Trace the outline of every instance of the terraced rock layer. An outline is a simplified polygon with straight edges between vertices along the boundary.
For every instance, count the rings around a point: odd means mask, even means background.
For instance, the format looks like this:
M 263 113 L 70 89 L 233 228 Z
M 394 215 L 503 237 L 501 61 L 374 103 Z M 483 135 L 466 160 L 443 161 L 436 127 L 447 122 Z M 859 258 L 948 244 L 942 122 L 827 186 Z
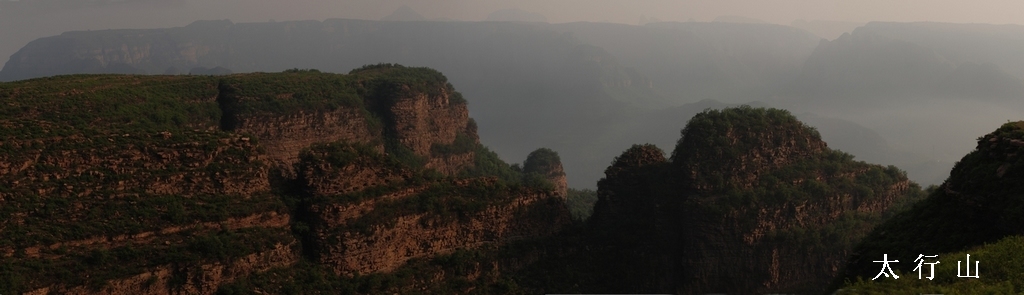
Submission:
M 429 257 L 518 237 L 547 234 L 564 222 L 564 207 L 550 191 L 500 182 L 477 168 L 480 145 L 464 101 L 440 73 L 429 69 L 379 65 L 342 75 L 305 71 L 218 76 L 147 76 L 93 75 L 63 76 L 0 84 L 0 294 L 209 294 L 238 279 L 311 260 L 343 273 L 387 272 L 414 258 Z M 325 161 L 300 162 L 326 144 L 365 146 L 358 154 L 325 154 Z M 410 198 L 445 205 L 444 199 L 466 201 L 440 209 L 402 206 L 395 201 Z M 359 220 L 360 233 L 337 216 L 361 216 L 366 211 L 377 218 Z M 347 232 L 341 240 L 320 237 L 327 232 Z M 350 204 L 339 201 L 354 193 L 366 198 Z M 334 221 L 314 224 L 315 232 L 301 230 L 312 220 Z M 375 195 L 374 191 L 393 190 L 391 196 Z M 466 189 L 438 192 L 438 186 Z M 476 200 L 470 195 L 495 196 Z M 414 194 L 426 188 L 428 196 Z

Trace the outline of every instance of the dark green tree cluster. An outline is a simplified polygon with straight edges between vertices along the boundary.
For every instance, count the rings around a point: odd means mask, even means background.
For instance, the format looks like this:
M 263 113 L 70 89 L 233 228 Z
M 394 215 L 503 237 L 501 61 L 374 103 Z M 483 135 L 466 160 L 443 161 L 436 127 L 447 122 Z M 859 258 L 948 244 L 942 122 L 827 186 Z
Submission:
M 467 102 L 460 93 L 456 91 L 443 74 L 436 70 L 424 67 L 406 67 L 398 64 L 383 63 L 374 65 L 368 65 L 351 70 L 348 74 L 360 77 L 359 82 L 364 88 L 369 97 L 389 98 L 393 99 L 409 93 L 424 93 L 434 96 L 440 95 L 442 91 L 448 92 L 451 103 L 463 104 Z M 444 85 L 444 87 L 435 87 L 438 85 Z
M 595 190 L 587 189 L 577 189 L 569 188 L 566 200 L 567 206 L 573 216 L 576 220 L 585 221 L 592 215 L 595 204 L 598 199 L 597 193 Z
M 522 170 L 524 183 L 535 186 L 544 187 L 549 187 L 554 185 L 549 180 L 555 177 L 564 177 L 564 173 L 559 155 L 553 150 L 546 148 L 539 148 L 528 155 L 522 166 Z
M 540 148 L 530 153 L 524 162 L 523 167 L 523 171 L 526 173 L 536 173 L 545 174 L 554 169 L 555 166 L 561 166 L 561 161 L 556 151 L 546 148 Z
M 757 161 L 770 162 L 777 161 L 787 161 L 768 155 L 779 151 L 784 156 L 810 156 L 824 150 L 825 146 L 816 130 L 798 120 L 786 110 L 759 108 L 742 106 L 720 110 L 706 110 L 695 115 L 686 125 L 671 157 L 671 162 L 680 169 L 689 171 L 689 176 L 697 187 L 723 188 L 741 184 L 736 182 L 750 171 L 756 170 Z

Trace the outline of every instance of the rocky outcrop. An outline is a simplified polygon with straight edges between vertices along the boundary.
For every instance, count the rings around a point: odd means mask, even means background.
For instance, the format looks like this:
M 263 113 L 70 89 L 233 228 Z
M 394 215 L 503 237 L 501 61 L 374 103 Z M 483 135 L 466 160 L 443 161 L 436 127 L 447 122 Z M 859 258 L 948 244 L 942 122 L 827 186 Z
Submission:
M 324 213 L 317 217 L 321 223 L 317 234 L 318 260 L 340 274 L 363 274 L 392 271 L 411 259 L 447 254 L 459 249 L 471 249 L 486 244 L 498 244 L 519 239 L 550 235 L 569 222 L 566 210 L 557 197 L 548 192 L 518 193 L 505 203 L 495 204 L 477 212 L 469 212 L 454 218 L 441 218 L 431 213 L 415 213 L 396 216 L 360 230 L 343 230 L 367 214 L 373 214 L 373 206 L 380 201 L 372 200 L 349 206 L 328 206 L 314 211 Z M 390 202 L 400 201 L 404 198 L 416 197 L 414 190 L 382 198 Z
M 683 130 L 683 138 L 679 141 L 673 154 L 673 163 L 687 173 L 686 177 L 692 180 L 691 184 L 695 189 L 708 190 L 722 187 L 727 184 L 750 188 L 757 184 L 760 175 L 821 153 L 827 149 L 826 143 L 822 141 L 816 130 L 810 128 L 790 116 L 788 118 L 774 112 L 765 113 L 749 108 L 737 108 L 730 111 L 735 118 L 722 113 L 723 119 L 717 121 L 706 116 L 695 116 Z
M 909 182 L 904 174 L 893 167 L 887 168 L 854 161 L 848 154 L 829 150 L 814 130 L 802 124 L 786 111 L 744 107 L 699 113 L 688 123 L 670 161 L 665 159 L 660 149 L 650 145 L 634 146 L 617 158 L 599 183 L 598 199 L 591 224 L 602 229 L 609 246 L 632 254 L 617 261 L 619 276 L 638 286 L 622 292 L 675 292 L 684 294 L 716 292 L 736 293 L 819 292 L 837 275 L 845 257 L 852 252 L 853 242 L 866 234 L 892 205 L 903 201 L 920 188 Z
M 569 222 L 564 196 L 553 191 L 501 188 L 495 178 L 466 179 L 440 183 L 417 180 L 418 176 L 398 167 L 373 147 L 354 144 L 328 144 L 314 146 L 302 154 L 298 169 L 301 188 L 314 198 L 305 215 L 314 232 L 309 242 L 314 249 L 316 260 L 339 274 L 350 275 L 393 271 L 411 259 L 446 254 L 458 249 L 475 248 L 485 244 L 498 244 L 517 239 L 550 235 Z
M 560 158 L 556 152 L 546 148 L 541 148 L 529 154 L 523 166 L 524 173 L 537 173 L 553 184 L 557 193 L 564 198 L 567 196 L 568 185 L 564 170 L 562 166 Z
M 269 114 L 242 116 L 239 120 L 236 133 L 251 134 L 260 140 L 260 145 L 264 148 L 266 157 L 275 164 L 285 168 L 297 163 L 299 152 L 315 143 L 344 141 L 349 142 L 371 142 L 375 139 L 379 138 L 379 134 L 373 134 L 367 125 L 365 115 L 360 109 L 339 109 L 332 111 L 313 111 L 287 115 Z
M 0 156 L 0 178 L 12 191 L 31 191 L 40 195 L 89 198 L 96 196 L 112 197 L 127 194 L 220 194 L 247 195 L 269 190 L 266 168 L 255 164 L 258 160 L 257 146 L 250 142 L 250 137 L 235 135 L 227 136 L 205 132 L 187 131 L 178 135 L 186 140 L 177 139 L 171 132 L 134 134 L 128 133 L 103 135 L 88 137 L 78 135 L 67 137 L 5 142 L 5 146 L 18 152 Z M 82 179 L 92 180 L 88 186 L 61 185 L 61 182 L 74 182 Z M 212 165 L 222 169 L 214 174 L 209 171 Z
M 457 175 L 462 170 L 473 165 L 475 160 L 475 154 L 471 152 L 466 152 L 468 153 L 445 155 L 433 155 L 429 158 L 425 165 L 426 168 L 433 169 L 445 175 Z
M 447 175 L 454 175 L 464 168 L 473 164 L 473 151 L 458 151 L 446 154 L 434 152 L 436 146 L 455 145 L 458 138 L 462 136 L 473 144 L 478 144 L 479 140 L 475 133 L 475 123 L 471 125 L 465 101 L 453 101 L 453 95 L 457 95 L 461 100 L 461 94 L 454 93 L 450 85 L 428 85 L 426 91 L 412 91 L 408 86 L 404 86 L 389 97 L 384 98 L 383 106 L 387 111 L 380 115 L 385 121 L 385 135 L 412 151 L 415 155 L 426 158 L 425 168 L 434 169 Z
M 250 134 L 259 139 L 267 157 L 279 169 L 283 169 L 286 175 L 292 175 L 292 166 L 297 163 L 299 152 L 315 143 L 340 142 L 363 144 L 377 146 L 379 150 L 390 149 L 408 149 L 416 156 L 424 159 L 425 168 L 434 169 L 446 175 L 454 175 L 473 164 L 473 154 L 471 150 L 453 154 L 439 154 L 432 152 L 435 146 L 453 145 L 461 135 L 476 145 L 479 141 L 468 115 L 468 110 L 464 101 L 452 101 L 453 96 L 462 97 L 441 77 L 440 81 L 414 85 L 418 88 L 414 90 L 407 85 L 396 86 L 386 83 L 382 85 L 362 85 L 363 91 L 383 93 L 360 98 L 362 102 L 325 108 L 308 106 L 292 110 L 278 111 L 261 109 L 268 102 L 250 96 L 252 91 L 244 83 L 233 81 L 222 84 L 218 100 L 225 112 L 221 126 L 238 134 Z M 270 96 L 283 101 L 305 99 L 308 94 L 291 92 L 287 89 L 266 89 L 272 93 L 260 95 Z M 343 87 L 332 91 L 351 91 Z M 257 90 L 264 91 L 260 85 L 254 85 Z M 388 153 L 401 153 L 397 150 L 389 150 Z M 300 78 L 294 83 L 303 83 Z M 389 87 L 400 87 L 397 91 Z
M 297 163 L 298 175 L 297 181 L 304 193 L 314 197 L 329 197 L 364 191 L 374 187 L 390 185 L 399 185 L 412 175 L 410 170 L 404 169 L 398 164 L 391 161 L 377 148 L 359 144 L 333 143 L 329 144 L 318 144 L 308 147 L 301 155 L 301 161 Z
M 438 88 L 430 93 L 413 92 L 406 87 L 392 99 L 386 116 L 389 120 L 388 129 L 401 144 L 409 148 L 418 155 L 429 155 L 434 144 L 450 144 L 455 141 L 457 135 L 464 133 L 469 120 L 468 111 L 464 103 L 452 103 L 449 91 L 444 85 L 430 85 Z
M 214 263 L 188 267 L 180 267 L 169 265 L 152 268 L 142 273 L 129 277 L 107 281 L 103 287 L 97 289 L 89 286 L 80 286 L 74 287 L 58 286 L 46 287 L 30 291 L 24 294 L 71 294 L 78 295 L 97 294 L 136 294 L 159 295 L 184 294 L 211 294 L 216 293 L 219 287 L 252 273 L 266 271 L 272 268 L 288 267 L 298 262 L 299 258 L 298 252 L 294 248 L 298 245 L 292 244 L 279 244 L 263 252 L 251 254 L 226 263 Z
M 736 208 L 724 214 L 705 207 L 688 211 L 684 216 L 684 232 L 681 249 L 685 253 L 700 253 L 700 255 L 683 255 L 682 268 L 684 276 L 690 279 L 678 289 L 683 293 L 713 290 L 717 292 L 777 292 L 804 292 L 821 290 L 838 275 L 847 256 L 852 253 L 852 242 L 864 236 L 877 220 L 851 221 L 858 216 L 877 216 L 908 193 L 909 182 L 903 179 L 878 192 L 881 196 L 873 201 L 862 201 L 856 196 L 840 193 L 820 196 L 820 199 L 793 202 L 780 205 Z M 842 232 L 833 226 L 842 222 L 856 225 Z M 840 233 L 843 237 L 827 236 Z
M 158 230 L 112 236 L 98 236 L 80 240 L 63 241 L 48 245 L 33 246 L 25 248 L 0 248 L 0 257 L 13 257 L 16 252 L 22 252 L 24 257 L 31 258 L 45 257 L 51 259 L 65 257 L 67 252 L 78 252 L 83 253 L 98 250 L 109 250 L 127 246 L 166 243 L 179 238 L 175 236 L 182 233 L 197 234 L 207 234 L 220 230 L 237 230 L 253 228 L 270 228 L 283 229 L 289 226 L 291 216 L 287 214 L 280 214 L 276 212 L 263 212 L 238 218 L 230 218 L 213 222 L 205 222 L 167 227 Z M 64 250 L 63 254 L 54 252 L 57 250 Z

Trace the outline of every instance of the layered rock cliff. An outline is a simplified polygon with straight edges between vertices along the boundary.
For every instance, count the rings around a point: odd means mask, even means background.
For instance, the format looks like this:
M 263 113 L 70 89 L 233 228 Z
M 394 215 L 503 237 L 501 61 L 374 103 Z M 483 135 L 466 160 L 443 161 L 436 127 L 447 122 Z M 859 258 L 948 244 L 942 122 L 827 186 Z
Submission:
M 515 170 L 480 145 L 465 102 L 440 73 L 429 69 L 379 64 L 342 75 L 303 71 L 222 76 L 66 76 L 0 84 L 0 214 L 0 294 L 211 294 L 227 284 L 269 270 L 313 263 L 346 275 L 390 272 L 411 260 L 554 233 L 569 220 L 558 192 L 547 186 L 526 184 Z

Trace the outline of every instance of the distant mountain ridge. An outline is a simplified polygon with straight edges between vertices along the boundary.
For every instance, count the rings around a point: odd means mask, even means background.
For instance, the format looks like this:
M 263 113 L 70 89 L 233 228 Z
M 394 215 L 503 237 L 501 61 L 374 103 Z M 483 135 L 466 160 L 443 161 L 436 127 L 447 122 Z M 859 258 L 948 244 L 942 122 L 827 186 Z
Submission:
M 501 9 L 503 10 L 498 10 L 491 13 L 483 20 L 488 21 L 507 21 L 530 22 L 547 22 L 547 18 L 543 15 L 538 13 L 526 11 L 518 9 Z
M 736 23 L 651 23 L 641 26 L 601 23 L 477 22 L 405 22 L 332 19 L 321 21 L 303 21 L 235 24 L 229 21 L 200 21 L 181 28 L 71 32 L 36 40 L 11 57 L 0 73 L 0 81 L 73 73 L 206 74 L 208 69 L 224 72 L 280 71 L 293 68 L 311 68 L 342 73 L 365 64 L 391 62 L 436 68 L 445 72 L 469 96 L 477 98 L 469 107 L 478 119 L 483 140 L 503 156 L 521 158 L 541 145 L 561 150 L 571 187 L 592 187 L 600 177 L 600 164 L 644 135 L 643 142 L 664 140 L 648 135 L 678 130 L 695 110 L 678 111 L 678 118 L 667 114 L 709 99 L 729 105 L 755 102 L 861 125 L 881 135 L 889 147 L 852 140 L 833 140 L 837 149 L 856 151 L 872 161 L 895 152 L 896 163 L 909 168 L 911 177 L 924 183 L 936 183 L 968 145 L 947 145 L 942 142 L 957 142 L 969 132 L 932 133 L 926 127 L 948 123 L 952 129 L 986 130 L 1004 115 L 1024 110 L 1015 100 L 1024 94 L 1019 49 L 1024 31 L 1021 26 L 969 25 L 925 23 L 871 23 L 829 42 L 803 30 L 783 25 Z M 964 119 L 953 107 L 998 113 L 986 118 Z M 844 137 L 843 128 L 822 127 L 828 138 Z M 874 119 L 857 120 L 853 115 L 864 113 Z M 948 42 L 949 38 L 963 38 L 972 42 Z M 958 118 L 959 122 L 946 122 L 940 118 Z M 902 118 L 917 113 L 930 115 Z M 818 120 L 826 125 L 837 121 Z
M 427 19 L 421 15 L 407 5 L 403 5 L 387 16 L 384 17 L 380 20 L 387 21 L 423 21 Z
M 1024 95 L 1024 57 L 1019 54 L 1024 48 L 1024 26 L 962 25 L 931 23 L 880 23 L 872 22 L 832 41 L 823 41 L 807 61 L 798 83 L 793 89 L 800 95 L 811 97 L 835 97 L 865 99 L 872 97 L 919 95 L 946 97 L 1007 100 Z

